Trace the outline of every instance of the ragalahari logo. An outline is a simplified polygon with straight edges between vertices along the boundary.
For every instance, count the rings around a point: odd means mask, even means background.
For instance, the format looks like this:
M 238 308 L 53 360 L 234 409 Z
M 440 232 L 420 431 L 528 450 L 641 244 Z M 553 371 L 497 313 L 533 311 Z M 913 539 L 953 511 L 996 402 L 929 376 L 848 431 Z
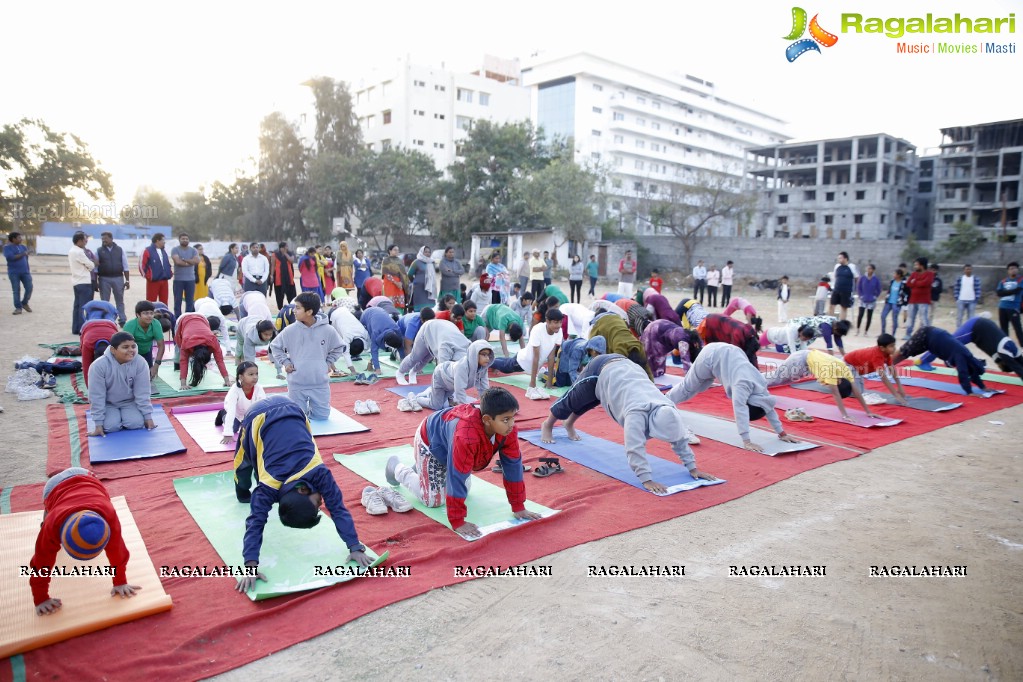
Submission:
M 811 50 L 821 52 L 818 44 L 827 47 L 834 46 L 838 41 L 838 37 L 820 27 L 818 20 L 818 15 L 814 15 L 809 24 L 809 33 L 811 38 L 800 38 L 807 29 L 807 12 L 799 7 L 792 7 L 792 31 L 783 39 L 796 41 L 787 47 L 785 52 L 787 60 L 791 63 L 803 54 Z

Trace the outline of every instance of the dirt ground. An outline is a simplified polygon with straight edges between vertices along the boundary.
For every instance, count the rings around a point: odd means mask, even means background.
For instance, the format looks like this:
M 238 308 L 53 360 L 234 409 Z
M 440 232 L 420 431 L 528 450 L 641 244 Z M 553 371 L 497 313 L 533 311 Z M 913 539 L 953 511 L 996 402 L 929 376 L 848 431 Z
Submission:
M 666 522 L 559 552 L 534 563 L 552 567 L 553 577 L 479 579 L 394 604 L 326 634 L 220 676 L 233 681 L 288 679 L 301 669 L 303 678 L 334 679 L 351 674 L 370 679 L 786 679 L 1023 680 L 1023 525 L 1020 434 L 1022 405 L 872 451 L 861 457 L 804 473 L 729 503 Z M 0 278 L 0 361 L 8 371 L 20 356 L 40 353 L 36 342 L 70 340 L 71 289 L 65 259 L 39 256 L 31 260 L 35 278 L 34 313 L 11 317 L 10 283 Z M 8 445 L 0 451 L 0 487 L 44 481 L 47 434 L 43 407 L 54 399 L 19 403 L 12 394 L 2 394 L 0 419 Z M 586 577 L 588 565 L 685 564 L 685 577 Z M 870 565 L 966 565 L 966 577 L 868 577 Z M 826 565 L 824 577 L 729 577 L 729 565 Z M 770 325 L 777 319 L 774 295 L 738 286 L 735 291 L 754 302 Z M 808 287 L 796 289 L 789 315 L 811 312 Z M 936 323 L 951 330 L 955 325 L 947 301 L 939 310 Z M 140 279 L 133 278 L 130 306 L 145 292 Z M 851 337 L 849 347 L 872 344 L 872 337 Z M 675 302 L 682 293 L 676 290 L 664 292 Z

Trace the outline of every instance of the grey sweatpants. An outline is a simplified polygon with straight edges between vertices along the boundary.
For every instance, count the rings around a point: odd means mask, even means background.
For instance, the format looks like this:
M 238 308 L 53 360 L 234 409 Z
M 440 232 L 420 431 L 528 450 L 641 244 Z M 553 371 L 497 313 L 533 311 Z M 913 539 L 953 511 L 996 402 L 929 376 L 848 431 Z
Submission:
M 329 383 L 313 386 L 299 386 L 289 383 L 288 388 L 288 397 L 299 405 L 310 420 L 324 420 L 329 417 L 331 408 L 330 403 L 330 392 Z
M 124 429 L 129 430 L 140 429 L 144 427 L 145 422 L 145 418 L 140 411 L 134 402 L 131 402 L 120 406 L 106 405 L 104 420 L 102 424 L 105 432 L 109 433 Z

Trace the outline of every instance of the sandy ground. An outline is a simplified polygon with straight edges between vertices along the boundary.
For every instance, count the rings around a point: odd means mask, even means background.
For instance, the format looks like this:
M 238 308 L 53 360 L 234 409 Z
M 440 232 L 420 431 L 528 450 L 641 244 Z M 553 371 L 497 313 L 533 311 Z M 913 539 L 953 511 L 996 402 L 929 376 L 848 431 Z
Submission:
M 1019 437 L 1023 405 L 878 449 L 862 457 L 813 470 L 721 506 L 554 554 L 534 563 L 552 567 L 553 577 L 479 579 L 394 604 L 333 631 L 221 676 L 224 681 L 288 679 L 299 669 L 305 679 L 334 679 L 350 675 L 373 679 L 791 679 L 1023 680 L 1023 591 L 1019 578 L 1023 563 L 1023 515 Z M 35 277 L 34 313 L 11 317 L 10 283 L 5 276 L 0 281 L 0 362 L 10 371 L 14 359 L 38 352 L 36 342 L 70 339 L 70 286 L 63 258 L 33 258 Z M 46 437 L 43 400 L 22 403 L 4 393 L 1 420 L 8 446 L 0 451 L 0 486 L 44 481 Z M 684 564 L 685 577 L 586 577 L 588 565 Z M 967 565 L 967 577 L 869 578 L 870 565 Z M 729 565 L 794 564 L 827 566 L 825 577 L 728 577 Z M 737 287 L 773 323 L 776 318 L 774 295 Z M 790 303 L 791 315 L 809 313 L 809 288 Z M 936 322 L 949 330 L 954 327 L 946 302 Z M 873 341 L 854 336 L 847 345 L 857 348 Z M 130 305 L 144 292 L 136 278 Z M 680 291 L 665 292 L 675 302 Z

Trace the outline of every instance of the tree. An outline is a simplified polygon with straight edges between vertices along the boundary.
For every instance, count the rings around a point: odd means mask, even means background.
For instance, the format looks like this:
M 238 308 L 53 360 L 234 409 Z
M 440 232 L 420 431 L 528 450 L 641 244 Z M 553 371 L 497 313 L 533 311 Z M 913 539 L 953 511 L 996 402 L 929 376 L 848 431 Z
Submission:
M 213 233 L 213 210 L 206 196 L 204 188 L 200 187 L 198 191 L 184 193 L 178 200 L 177 205 L 178 226 L 182 232 L 186 232 L 193 241 L 205 241 L 210 239 Z
M 747 221 L 755 203 L 755 195 L 742 189 L 739 177 L 724 172 L 693 170 L 682 181 L 656 182 L 656 191 L 651 191 L 649 183 L 645 183 L 643 192 L 625 203 L 636 217 L 646 220 L 659 230 L 665 230 L 677 238 L 683 250 L 685 271 L 692 267 L 692 259 L 697 247 L 709 234 L 712 227 L 734 221 L 740 223 Z
M 255 225 L 259 199 L 257 195 L 257 179 L 239 170 L 236 174 L 235 180 L 229 185 L 216 180 L 211 186 L 209 196 L 211 236 L 228 240 L 258 234 Z
M 390 149 L 377 154 L 367 154 L 356 173 L 362 180 L 359 197 L 355 201 L 353 214 L 360 220 L 362 234 L 372 236 L 377 248 L 382 248 L 397 235 L 407 236 L 429 226 L 430 217 L 436 215 L 435 207 L 440 176 L 430 156 L 419 151 L 402 149 Z
M 536 227 L 543 226 L 560 229 L 564 235 L 564 239 L 554 244 L 557 248 L 567 240 L 581 242 L 586 241 L 586 229 L 595 223 L 595 211 L 597 174 L 575 164 L 566 153 L 535 172 L 516 179 L 513 184 L 512 195 L 520 197 L 525 209 L 524 214 L 537 217 L 537 224 L 522 227 Z
M 296 127 L 279 112 L 274 112 L 263 119 L 260 127 L 258 185 L 258 202 L 254 221 L 249 222 L 249 237 L 264 240 L 280 241 L 288 238 L 303 239 L 309 236 L 302 214 L 305 203 L 305 191 L 308 152 L 301 142 Z
M 125 210 L 124 217 L 127 224 L 145 225 L 172 226 L 180 228 L 180 222 L 177 210 L 171 200 L 162 193 L 146 186 L 138 188 L 133 199 L 132 210 L 130 214 Z
M 54 132 L 40 120 L 25 118 L 15 124 L 6 124 L 0 132 L 0 228 L 37 232 L 43 221 L 64 219 L 70 211 L 78 212 L 74 196 L 83 194 L 93 199 L 105 198 L 112 201 L 113 193 L 110 176 L 91 155 L 86 144 L 78 137 L 70 133 Z
M 504 231 L 542 223 L 542 217 L 524 202 L 521 194 L 513 191 L 516 180 L 538 171 L 564 154 L 568 144 L 559 140 L 547 144 L 542 130 L 535 130 L 530 122 L 495 124 L 486 120 L 478 120 L 461 146 L 460 159 L 448 168 L 450 179 L 442 183 L 441 194 L 443 211 L 439 213 L 439 231 L 443 236 L 454 239 L 464 239 L 468 234 L 486 231 Z
M 987 241 L 982 232 L 972 224 L 964 222 L 956 222 L 952 227 L 954 231 L 939 247 L 935 258 L 946 261 L 961 259 L 974 251 Z
M 902 261 L 909 263 L 919 257 L 923 257 L 931 261 L 935 260 L 935 255 L 921 246 L 914 235 L 910 234 L 907 238 L 903 249 L 900 255 Z
M 310 79 L 306 83 L 313 91 L 316 114 L 315 145 L 315 154 L 334 153 L 353 157 L 362 147 L 362 135 L 353 109 L 351 96 L 346 84 L 326 77 Z

